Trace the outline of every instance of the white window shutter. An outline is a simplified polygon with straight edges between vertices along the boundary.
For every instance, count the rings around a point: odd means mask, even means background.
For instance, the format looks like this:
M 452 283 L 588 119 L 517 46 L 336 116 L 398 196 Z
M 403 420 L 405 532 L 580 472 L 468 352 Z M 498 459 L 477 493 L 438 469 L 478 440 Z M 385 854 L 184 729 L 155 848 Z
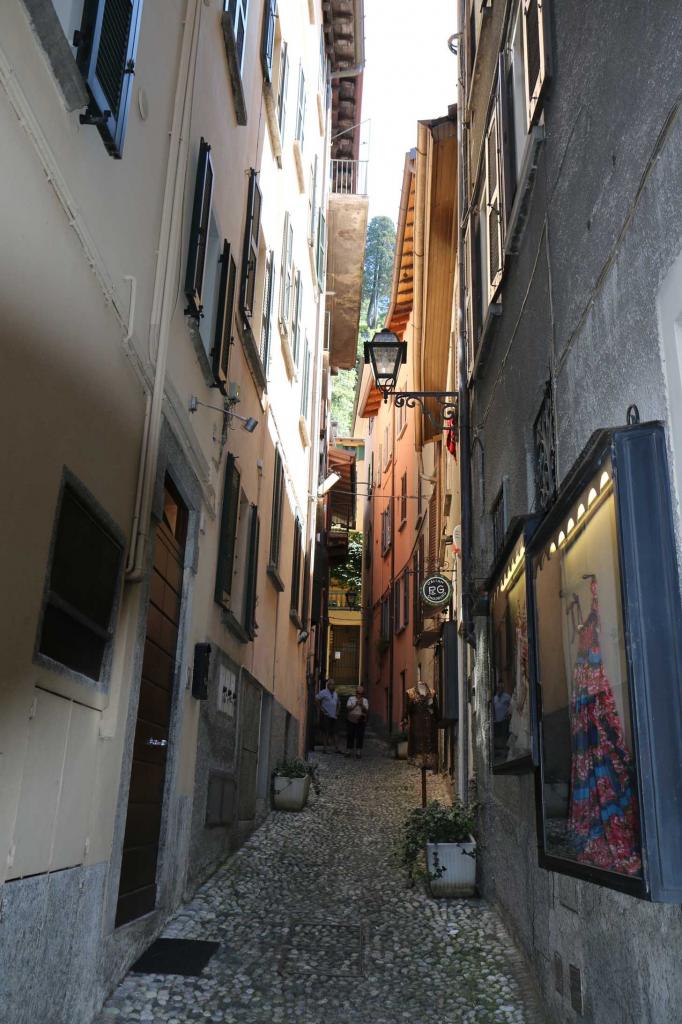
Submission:
M 499 134 L 499 110 L 495 101 L 486 132 L 485 159 L 486 169 L 485 207 L 487 246 L 487 269 L 488 289 L 487 302 L 493 302 L 501 284 L 503 268 L 503 250 L 501 196 L 501 186 Z
M 527 126 L 528 130 L 536 123 L 540 115 L 545 88 L 549 76 L 548 25 L 548 8 L 549 0 L 523 0 L 523 39 Z

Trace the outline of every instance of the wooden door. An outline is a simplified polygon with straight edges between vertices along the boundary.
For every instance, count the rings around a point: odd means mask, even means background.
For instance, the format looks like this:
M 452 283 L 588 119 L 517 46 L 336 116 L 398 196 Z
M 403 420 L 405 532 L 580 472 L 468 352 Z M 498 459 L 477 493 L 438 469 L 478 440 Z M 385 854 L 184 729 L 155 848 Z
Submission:
M 240 702 L 240 745 L 238 811 L 238 819 L 244 821 L 252 820 L 255 816 L 257 788 L 257 775 L 259 748 L 261 697 L 260 687 L 243 672 L 241 684 Z
M 187 510 L 167 479 L 164 494 L 164 517 L 156 532 L 139 702 L 136 726 L 116 919 L 116 927 L 152 911 L 156 901 L 156 876 L 166 764 L 181 602 L 185 542 L 187 527 Z

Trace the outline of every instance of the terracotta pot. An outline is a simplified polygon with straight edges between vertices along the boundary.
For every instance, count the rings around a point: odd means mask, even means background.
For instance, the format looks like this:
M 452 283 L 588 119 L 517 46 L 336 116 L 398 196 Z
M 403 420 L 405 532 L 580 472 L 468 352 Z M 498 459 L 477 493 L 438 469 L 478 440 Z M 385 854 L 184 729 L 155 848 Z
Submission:
M 430 877 L 430 887 L 432 895 L 446 897 L 461 897 L 474 895 L 476 876 L 476 844 L 472 837 L 467 843 L 427 843 L 426 852 L 427 868 L 430 876 L 435 875 L 436 863 L 440 869 L 445 869 L 439 878 Z
M 406 760 L 408 751 L 408 740 L 398 742 L 395 746 L 395 755 L 397 759 Z
M 278 810 L 301 811 L 307 802 L 311 778 L 307 775 L 301 778 L 290 778 L 282 776 L 274 776 L 273 807 Z

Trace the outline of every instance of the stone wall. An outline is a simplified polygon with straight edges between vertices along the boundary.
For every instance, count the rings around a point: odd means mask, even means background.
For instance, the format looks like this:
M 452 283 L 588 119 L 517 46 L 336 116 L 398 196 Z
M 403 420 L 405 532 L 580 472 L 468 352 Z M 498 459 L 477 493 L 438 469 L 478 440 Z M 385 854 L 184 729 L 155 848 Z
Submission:
M 487 364 L 474 390 L 471 427 L 479 434 L 485 455 L 473 448 L 474 577 L 486 577 L 493 557 L 489 507 L 506 477 L 509 518 L 534 510 L 533 427 L 550 374 L 554 380 L 558 476 L 564 479 L 595 429 L 625 424 L 627 406 L 636 403 L 643 421 L 669 418 L 657 309 L 658 289 L 682 248 L 682 126 L 679 119 L 679 81 L 675 70 L 680 44 L 679 15 L 673 2 L 645 7 L 635 3 L 587 5 L 571 2 L 552 4 L 552 79 L 545 107 L 545 138 L 528 221 L 518 256 L 510 258 L 501 290 L 502 313 L 493 322 Z M 682 941 L 682 917 L 679 906 L 658 905 L 538 868 L 534 776 L 492 777 L 489 771 L 489 700 L 491 689 L 487 645 L 488 620 L 478 618 L 474 718 L 478 796 L 482 803 L 482 876 L 484 893 L 496 903 L 528 956 L 534 960 L 545 999 L 555 1020 L 668 1024 L 678 1021 L 682 1004 L 682 976 L 676 966 Z M 581 1017 L 571 1008 L 570 965 L 580 971 L 584 1009 Z

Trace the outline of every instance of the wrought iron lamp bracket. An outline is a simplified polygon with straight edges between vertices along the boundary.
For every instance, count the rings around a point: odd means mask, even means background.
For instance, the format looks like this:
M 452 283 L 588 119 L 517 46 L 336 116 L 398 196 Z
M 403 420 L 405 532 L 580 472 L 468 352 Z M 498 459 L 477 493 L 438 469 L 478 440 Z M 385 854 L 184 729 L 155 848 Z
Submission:
M 395 391 L 390 388 L 383 388 L 383 402 L 388 402 L 389 396 L 393 398 L 396 407 L 416 408 L 417 404 L 435 429 L 458 428 L 458 392 L 416 391 Z M 437 420 L 433 413 L 427 409 L 426 404 L 427 400 L 434 400 L 440 407 L 441 419 Z

